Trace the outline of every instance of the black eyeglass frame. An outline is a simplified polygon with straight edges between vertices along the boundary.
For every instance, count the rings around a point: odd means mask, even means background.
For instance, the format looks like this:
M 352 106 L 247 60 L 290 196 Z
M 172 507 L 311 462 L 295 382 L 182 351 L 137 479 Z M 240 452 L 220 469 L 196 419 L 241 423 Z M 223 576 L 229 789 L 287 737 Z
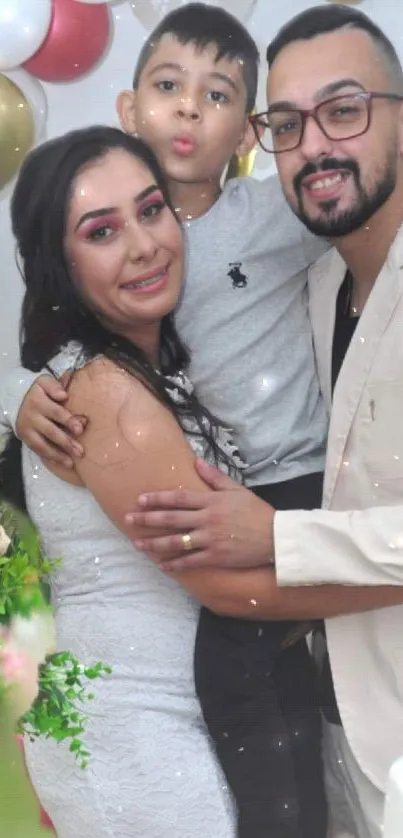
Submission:
M 387 93 L 367 91 L 359 91 L 351 93 L 347 93 L 329 98 L 319 103 L 311 109 L 301 109 L 294 107 L 278 107 L 274 105 L 266 111 L 256 114 L 251 114 L 249 119 L 255 133 L 256 138 L 263 151 L 272 154 L 280 154 L 295 150 L 302 142 L 308 118 L 312 118 L 316 123 L 326 138 L 332 141 L 338 140 L 342 141 L 360 136 L 366 133 L 370 128 L 372 117 L 372 104 L 374 99 L 385 99 L 394 102 L 403 102 L 403 95 L 395 93 Z M 333 137 L 326 131 L 322 125 L 317 113 L 326 104 L 343 100 L 347 98 L 360 99 L 365 101 L 367 110 L 367 122 L 365 128 L 342 139 Z M 278 150 L 272 149 L 267 149 L 264 145 L 258 129 L 259 125 L 263 126 L 266 129 L 270 130 L 270 126 L 262 120 L 268 120 L 270 113 L 283 113 L 298 113 L 301 118 L 301 128 L 298 142 L 290 148 Z

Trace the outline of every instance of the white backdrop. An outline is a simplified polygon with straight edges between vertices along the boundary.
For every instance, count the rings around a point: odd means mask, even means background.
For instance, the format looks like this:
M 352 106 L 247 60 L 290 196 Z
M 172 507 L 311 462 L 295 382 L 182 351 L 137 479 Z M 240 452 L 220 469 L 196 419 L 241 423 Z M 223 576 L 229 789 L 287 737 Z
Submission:
M 44 84 L 49 106 L 46 136 L 50 138 L 70 129 L 96 123 L 116 124 L 114 104 L 117 94 L 121 89 L 130 86 L 136 58 L 147 34 L 135 17 L 127 0 L 123 0 L 110 6 L 113 19 L 112 45 L 105 58 L 95 70 L 82 80 L 63 84 Z M 1 250 L 0 275 L 0 374 L 16 363 L 18 355 L 18 323 L 22 292 L 22 284 L 15 264 L 14 245 L 10 230 L 8 200 L 0 202 L 0 246 Z M 264 107 L 265 67 L 264 48 L 282 24 L 296 13 L 315 4 L 313 0 L 284 0 L 280 3 L 269 0 L 258 0 L 248 24 L 248 28 L 263 50 L 259 97 L 259 106 Z M 393 41 L 403 60 L 403 0 L 364 0 L 360 7 L 377 21 Z M 260 153 L 256 159 L 255 177 L 263 177 L 269 173 L 272 160 L 271 156 Z

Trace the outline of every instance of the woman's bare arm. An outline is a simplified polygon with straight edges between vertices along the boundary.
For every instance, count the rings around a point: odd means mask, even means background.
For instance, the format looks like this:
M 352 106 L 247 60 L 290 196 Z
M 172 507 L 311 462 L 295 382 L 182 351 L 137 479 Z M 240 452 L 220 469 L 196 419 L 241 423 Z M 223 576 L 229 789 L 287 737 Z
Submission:
M 127 511 L 133 508 L 133 500 L 143 492 L 174 488 L 210 491 L 196 473 L 194 466 L 195 457 L 175 418 L 140 382 L 108 361 L 100 359 L 93 362 L 75 374 L 70 385 L 67 407 L 72 413 L 86 415 L 89 420 L 83 436 L 85 455 L 75 463 L 76 474 L 116 526 L 131 539 L 142 537 L 143 533 L 124 521 Z M 338 586 L 279 588 L 276 583 L 274 572 L 268 568 L 237 570 L 207 568 L 190 570 L 172 574 L 176 581 L 198 600 L 217 613 L 249 619 L 313 619 L 368 610 L 403 603 L 403 588 L 362 588 Z M 48 466 L 57 474 L 71 480 L 71 472 L 53 464 Z

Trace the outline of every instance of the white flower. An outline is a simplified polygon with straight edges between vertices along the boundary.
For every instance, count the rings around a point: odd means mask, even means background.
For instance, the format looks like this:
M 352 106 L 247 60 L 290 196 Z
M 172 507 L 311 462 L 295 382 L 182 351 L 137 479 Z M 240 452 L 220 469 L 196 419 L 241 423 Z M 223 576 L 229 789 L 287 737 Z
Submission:
M 11 540 L 7 534 L 2 526 L 0 526 L 0 557 L 2 556 L 6 553 L 11 542 Z
M 8 689 L 8 704 L 13 717 L 16 721 L 28 711 L 38 694 L 38 662 L 20 651 L 8 634 L 3 635 L 0 647 L 0 676 L 4 684 Z
M 9 629 L 10 638 L 20 652 L 31 657 L 39 664 L 45 661 L 46 656 L 56 651 L 56 639 L 54 618 L 50 612 L 41 612 L 35 611 L 27 619 L 19 615 L 13 617 Z
M 13 717 L 16 720 L 26 713 L 38 694 L 38 668 L 47 655 L 55 651 L 55 630 L 53 617 L 50 613 L 35 612 L 28 618 L 15 616 L 8 627 L 0 627 L 0 676 L 8 689 L 9 703 Z

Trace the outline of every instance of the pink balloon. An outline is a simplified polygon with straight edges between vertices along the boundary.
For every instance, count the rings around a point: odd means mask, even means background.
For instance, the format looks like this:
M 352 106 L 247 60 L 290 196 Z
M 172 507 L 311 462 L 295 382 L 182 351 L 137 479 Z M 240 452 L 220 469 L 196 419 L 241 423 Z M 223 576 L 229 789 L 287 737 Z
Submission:
M 91 5 L 70 0 L 52 0 L 52 19 L 48 35 L 40 48 L 23 66 L 30 73 L 43 81 L 54 82 L 65 82 L 78 78 L 88 72 L 97 62 L 105 51 L 108 44 L 110 32 L 110 19 L 107 6 L 103 4 Z

